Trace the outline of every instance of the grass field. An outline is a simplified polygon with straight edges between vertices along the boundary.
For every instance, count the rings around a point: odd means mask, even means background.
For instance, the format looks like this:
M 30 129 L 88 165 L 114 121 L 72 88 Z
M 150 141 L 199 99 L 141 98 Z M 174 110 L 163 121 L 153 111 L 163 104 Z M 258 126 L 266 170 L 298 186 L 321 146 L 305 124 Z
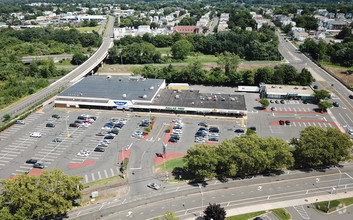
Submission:
M 349 75 L 344 73 L 348 70 L 353 70 L 353 67 L 345 67 L 341 66 L 326 62 L 320 62 L 320 64 L 329 70 L 339 78 L 348 84 L 352 87 L 353 85 L 353 74 Z
M 168 172 L 172 172 L 174 169 L 174 168 L 178 167 L 182 168 L 184 164 L 182 156 L 181 158 L 176 158 L 168 160 L 165 163 L 165 167 L 164 164 L 164 163 L 157 165 L 155 165 L 155 169 L 160 168 L 165 172 L 164 166 L 165 168 L 166 166 L 166 168 Z
M 338 208 L 342 208 L 349 205 L 353 204 L 353 197 L 349 198 L 336 200 L 331 200 L 329 211 L 330 212 L 332 212 L 338 209 Z M 327 212 L 328 201 L 326 201 L 322 202 L 314 203 L 314 207 L 318 210 L 325 213 Z
M 122 178 L 119 176 L 112 176 L 112 177 L 96 181 L 92 182 L 91 182 L 84 184 L 84 187 L 103 184 L 110 182 L 116 182 Z
M 283 208 L 279 208 L 281 209 L 277 209 L 271 210 L 276 216 L 282 220 L 289 220 L 291 219 L 291 215 Z
M 80 33 L 89 32 L 95 31 L 98 32 L 100 28 L 100 25 L 99 25 L 95 27 L 84 27 L 76 28 Z
M 258 216 L 263 214 L 267 212 L 264 211 L 260 211 L 258 212 L 248 213 L 240 215 L 232 216 L 226 218 L 226 220 L 246 220 L 251 219 Z

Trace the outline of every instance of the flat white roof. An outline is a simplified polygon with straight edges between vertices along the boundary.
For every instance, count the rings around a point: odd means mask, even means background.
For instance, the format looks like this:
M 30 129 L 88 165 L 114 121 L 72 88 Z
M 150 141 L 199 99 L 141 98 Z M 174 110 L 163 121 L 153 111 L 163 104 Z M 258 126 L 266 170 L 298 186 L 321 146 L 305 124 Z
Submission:
M 266 90 L 267 94 L 292 94 L 303 95 L 308 96 L 313 95 L 314 92 L 310 86 L 302 86 L 286 85 L 282 85 L 266 84 Z

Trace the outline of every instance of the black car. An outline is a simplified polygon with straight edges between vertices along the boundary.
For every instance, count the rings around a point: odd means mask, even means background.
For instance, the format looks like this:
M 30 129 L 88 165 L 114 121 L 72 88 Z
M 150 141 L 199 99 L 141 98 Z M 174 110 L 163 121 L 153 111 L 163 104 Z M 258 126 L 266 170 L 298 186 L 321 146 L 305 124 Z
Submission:
M 142 122 L 140 125 L 140 127 L 147 127 L 151 124 L 147 122 L 146 122 Z
M 270 100 L 270 103 L 274 103 L 274 101 L 272 100 Z
M 55 127 L 55 124 L 51 123 L 47 123 L 46 126 L 47 127 Z
M 210 142 L 217 142 L 220 140 L 218 138 L 214 137 L 210 138 L 207 140 Z
M 256 131 L 256 127 L 254 126 L 247 128 L 254 131 Z
M 271 111 L 276 111 L 276 108 L 275 107 L 271 107 Z
M 278 104 L 280 102 L 277 100 L 275 100 L 275 103 Z
M 205 127 L 201 127 L 197 130 L 199 131 L 203 131 L 208 132 L 210 130 Z
M 217 127 L 210 127 L 209 130 L 209 132 L 214 133 L 219 133 L 219 128 Z
M 206 137 L 207 133 L 203 131 L 199 131 L 195 133 L 195 137 L 200 136 L 204 137 L 205 135 Z
M 238 133 L 244 133 L 245 132 L 244 129 L 236 129 L 235 132 Z
M 283 120 L 279 120 L 279 124 L 282 125 L 286 124 L 285 123 L 285 121 Z
M 57 114 L 53 114 L 52 117 L 53 118 L 59 119 L 61 117 Z
M 85 123 L 83 121 L 79 120 L 75 120 L 74 123 L 80 124 Z
M 208 124 L 205 122 L 200 122 L 199 124 L 198 122 L 198 126 L 207 127 L 208 127 Z
M 34 164 L 37 163 L 37 160 L 33 159 L 28 159 L 30 160 L 26 160 L 26 163 Z
M 117 123 L 119 124 L 115 124 L 114 127 L 115 128 L 121 128 L 125 125 L 121 123 Z
M 318 85 L 314 85 L 313 87 L 314 89 L 318 89 Z
M 171 138 L 167 141 L 173 143 L 177 143 L 178 141 L 178 140 L 174 138 Z
M 175 139 L 180 140 L 180 136 L 178 135 L 171 135 L 170 138 L 174 138 Z
M 76 118 L 79 120 L 87 120 L 88 118 L 89 117 L 85 115 L 81 115 Z
M 338 107 L 339 107 L 339 103 L 337 102 L 333 102 L 333 106 Z
M 97 119 L 97 117 L 93 116 L 90 116 L 89 119 L 93 119 L 95 122 Z
M 113 135 L 109 135 L 109 134 L 105 136 L 104 139 L 114 139 L 114 136 Z
M 286 120 L 285 123 L 286 125 L 290 125 L 291 122 L 288 120 Z
M 94 151 L 99 152 L 105 152 L 105 148 L 101 147 L 96 147 L 94 150 Z
M 283 100 L 280 101 L 281 104 L 285 104 L 285 101 Z

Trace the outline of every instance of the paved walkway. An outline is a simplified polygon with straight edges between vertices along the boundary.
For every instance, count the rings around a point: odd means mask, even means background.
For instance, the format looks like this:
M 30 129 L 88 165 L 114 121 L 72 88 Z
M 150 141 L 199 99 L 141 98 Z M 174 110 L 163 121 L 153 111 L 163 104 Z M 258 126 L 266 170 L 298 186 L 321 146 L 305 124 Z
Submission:
M 254 212 L 266 210 L 270 210 L 280 208 L 292 207 L 294 206 L 299 207 L 303 205 L 314 203 L 316 202 L 327 201 L 331 198 L 329 194 L 325 195 L 324 195 L 309 197 L 305 199 L 296 199 L 284 201 L 274 202 L 270 202 L 262 204 L 254 205 L 247 206 L 230 209 L 226 209 L 227 215 L 227 217 L 237 215 Z M 349 191 L 351 192 L 343 192 L 335 194 L 332 194 L 332 196 L 331 200 L 342 199 L 342 198 L 353 197 L 353 191 Z M 189 218 L 189 220 L 194 220 L 194 218 Z

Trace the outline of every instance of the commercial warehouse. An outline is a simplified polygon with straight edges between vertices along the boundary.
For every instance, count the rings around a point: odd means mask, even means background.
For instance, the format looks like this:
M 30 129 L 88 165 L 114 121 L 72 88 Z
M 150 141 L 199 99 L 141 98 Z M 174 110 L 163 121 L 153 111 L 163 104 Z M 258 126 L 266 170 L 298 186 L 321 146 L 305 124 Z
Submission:
M 183 89 L 167 89 L 165 79 L 148 79 L 140 77 L 112 77 L 90 76 L 83 79 L 57 96 L 55 103 L 55 107 L 85 108 L 94 109 L 115 109 L 137 111 L 147 111 L 170 112 L 205 114 L 222 114 L 239 116 L 243 116 L 247 114 L 245 100 L 243 95 L 203 93 L 201 93 L 197 90 Z M 178 88 L 178 85 L 174 84 L 171 88 Z M 185 83 L 179 86 L 186 87 Z

